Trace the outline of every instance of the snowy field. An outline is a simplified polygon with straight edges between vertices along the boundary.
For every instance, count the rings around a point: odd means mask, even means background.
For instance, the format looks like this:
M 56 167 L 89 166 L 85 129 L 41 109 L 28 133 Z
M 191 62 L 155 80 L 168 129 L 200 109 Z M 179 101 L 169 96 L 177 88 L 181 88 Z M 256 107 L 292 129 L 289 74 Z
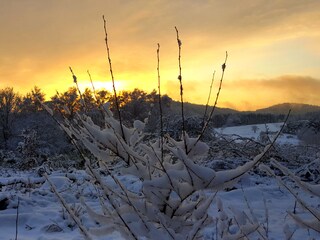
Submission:
M 258 141 L 260 136 L 261 132 L 269 132 L 271 136 L 276 134 L 276 132 L 280 130 L 282 126 L 283 123 L 268 123 L 266 124 L 260 124 L 248 125 L 231 127 L 221 128 L 216 129 L 216 132 L 223 135 L 230 136 L 236 139 L 240 137 L 245 138 L 249 138 Z M 285 134 L 281 134 L 277 140 L 277 143 L 290 144 L 297 145 L 299 144 L 299 140 L 298 140 L 296 135 Z
M 23 240 L 63 240 L 68 239 L 73 240 L 84 239 L 79 230 L 59 202 L 49 183 L 35 171 L 22 172 L 11 169 L 0 169 L 0 240 L 16 239 Z M 266 233 L 267 239 L 273 240 L 282 239 L 320 239 L 320 234 L 300 227 L 293 221 L 288 212 L 304 213 L 303 209 L 299 204 L 295 205 L 295 199 L 287 190 L 279 186 L 274 178 L 249 172 L 233 189 L 218 192 L 209 210 L 209 214 L 213 216 L 217 221 L 204 230 L 203 239 L 220 239 L 217 233 L 222 218 L 231 220 L 234 216 L 238 218 L 244 217 L 249 221 L 258 222 L 260 226 L 258 231 L 243 239 L 263 239 L 259 232 Z M 99 194 L 90 181 L 90 177 L 83 170 L 63 171 L 51 171 L 49 178 L 70 206 L 75 209 L 79 217 L 87 228 L 94 228 L 98 226 L 88 218 L 85 208 L 80 202 L 80 195 L 89 206 L 95 209 L 100 209 Z M 256 125 L 258 129 L 255 133 L 250 126 L 243 126 L 220 129 L 216 131 L 226 135 L 235 134 L 242 137 L 258 139 L 260 131 L 265 131 L 265 125 Z M 134 191 L 141 187 L 141 182 L 137 178 L 128 175 L 120 177 L 123 184 Z M 298 188 L 294 189 L 309 205 L 319 209 L 319 198 L 304 193 Z M 294 136 L 282 135 L 279 140 L 281 143 L 298 144 L 298 140 Z M 123 239 L 119 232 L 111 232 L 102 237 L 96 237 L 93 239 Z M 276 131 L 282 126 L 279 124 L 268 124 L 269 131 Z M 105 181 L 111 181 L 109 178 L 105 177 Z M 216 194 L 211 191 L 206 194 Z M 223 212 L 221 210 L 223 204 Z

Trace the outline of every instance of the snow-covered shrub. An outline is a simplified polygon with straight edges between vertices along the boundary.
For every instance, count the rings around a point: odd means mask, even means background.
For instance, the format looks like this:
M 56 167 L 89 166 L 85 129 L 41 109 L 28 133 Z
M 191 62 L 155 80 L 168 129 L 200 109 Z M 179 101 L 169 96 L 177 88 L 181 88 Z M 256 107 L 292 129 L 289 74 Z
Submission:
M 292 134 L 296 135 L 302 128 L 306 125 L 307 121 L 291 121 L 289 122 L 288 122 L 284 128 L 283 133 Z
M 39 154 L 37 154 L 37 149 L 39 144 L 38 141 L 39 139 L 35 130 L 28 130 L 24 129 L 21 134 L 22 140 L 22 141 L 18 143 L 18 145 L 17 149 L 23 156 L 24 157 L 35 157 Z
M 74 167 L 78 168 L 82 168 L 81 167 L 79 159 L 79 155 L 77 152 L 71 151 L 67 154 L 58 154 L 50 156 L 47 159 L 46 165 L 50 168 L 53 169 L 66 169 Z
M 303 127 L 297 134 L 299 139 L 303 141 L 305 144 L 312 145 L 320 145 L 320 131 L 316 129 L 311 126 L 305 126 L 307 127 Z
M 132 129 L 120 124 L 118 120 L 114 118 L 108 106 L 104 106 L 105 122 L 105 127 L 97 126 L 87 115 L 78 115 L 71 121 L 67 119 L 61 126 L 68 135 L 75 141 L 78 146 L 84 146 L 97 160 L 92 162 L 84 153 L 82 157 L 86 160 L 86 170 L 92 178 L 101 193 L 101 211 L 92 210 L 84 201 L 89 215 L 101 227 L 89 230 L 91 235 L 104 235 L 115 230 L 121 232 L 125 237 L 137 239 L 143 237 L 150 239 L 192 239 L 201 236 L 203 229 L 213 222 L 212 216 L 208 215 L 207 211 L 214 199 L 216 191 L 232 187 L 241 177 L 260 162 L 272 145 L 265 147 L 264 151 L 252 160 L 235 169 L 226 170 L 217 172 L 210 168 L 198 165 L 194 162 L 199 156 L 206 155 L 209 148 L 207 144 L 196 138 L 189 137 L 187 133 L 183 134 L 182 140 L 176 141 L 167 134 L 163 140 L 157 138 L 143 143 L 145 122 L 135 121 Z M 125 174 L 134 175 L 141 181 L 141 187 L 137 189 L 128 189 L 120 177 Z M 120 161 L 124 164 L 118 172 L 111 164 Z M 245 229 L 253 230 L 244 223 L 241 232 Z
M 15 164 L 21 160 L 18 156 L 16 156 L 15 152 L 1 149 L 0 152 L 0 164 L 3 165 L 10 165 Z
M 252 130 L 255 134 L 259 129 L 259 127 L 255 125 L 252 126 Z
M 287 133 L 297 135 L 300 140 L 304 143 L 308 145 L 319 145 L 320 143 L 320 121 L 318 120 L 298 120 L 300 121 L 295 121 L 287 123 L 285 128 L 284 129 L 284 133 Z
M 121 116 L 119 101 L 115 88 L 106 27 L 106 22 L 103 15 L 105 35 L 105 40 L 110 70 L 114 91 L 114 101 L 117 112 L 117 118 L 113 117 L 109 104 L 100 107 L 104 116 L 105 123 L 97 126 L 87 114 L 79 114 L 76 110 L 71 117 L 64 117 L 64 123 L 58 123 L 72 140 L 84 160 L 87 173 L 90 175 L 97 191 L 101 193 L 100 200 L 101 210 L 93 209 L 83 200 L 88 214 L 98 227 L 87 230 L 81 222 L 74 209 L 70 207 L 49 179 L 47 173 L 43 174 L 64 207 L 86 238 L 91 240 L 91 235 L 104 236 L 110 232 L 118 231 L 127 239 L 194 239 L 202 236 L 204 228 L 213 223 L 213 217 L 208 214 L 208 210 L 219 190 L 229 188 L 239 181 L 241 177 L 261 162 L 266 153 L 272 146 L 273 142 L 265 147 L 263 151 L 251 160 L 236 168 L 222 171 L 216 171 L 208 167 L 197 165 L 196 160 L 200 157 L 207 154 L 209 147 L 206 143 L 201 141 L 210 121 L 218 99 L 225 70 L 228 52 L 222 65 L 222 74 L 218 91 L 214 106 L 206 122 L 190 119 L 190 138 L 187 132 L 189 122 L 185 118 L 184 110 L 180 55 L 181 45 L 177 27 L 176 29 L 179 52 L 179 64 L 180 72 L 178 78 L 180 85 L 181 107 L 181 122 L 173 130 L 181 135 L 172 137 L 168 133 L 164 135 L 165 129 L 161 123 L 160 137 L 144 141 L 145 122 L 138 120 L 133 121 L 133 126 L 126 127 Z M 221 237 L 237 238 L 247 236 L 258 227 L 253 224 L 242 219 L 238 219 L 238 228 Z M 123 175 L 130 175 L 140 180 L 140 187 L 132 189 L 126 184 Z M 221 216 L 221 230 L 225 233 L 225 217 Z M 74 82 L 78 87 L 77 78 L 70 67 Z M 43 105 L 50 115 L 54 117 L 53 110 Z M 114 163 L 122 163 L 121 168 L 115 168 Z M 222 204 L 219 204 L 219 211 L 223 213 Z M 160 95 L 160 76 L 158 67 L 159 89 Z M 64 110 L 70 112 L 69 108 L 64 104 Z M 193 133 L 192 131 L 199 128 L 199 132 Z M 164 116 L 160 113 L 161 120 Z M 94 160 L 89 156 L 95 156 Z
M 16 150 L 21 154 L 22 162 L 20 163 L 20 167 L 26 169 L 26 168 L 30 168 L 35 166 L 39 166 L 47 159 L 47 155 L 49 155 L 49 151 L 45 148 L 41 147 L 42 143 L 39 139 L 38 135 L 36 130 L 31 129 L 24 129 L 21 134 L 22 140 L 22 141 L 18 143 L 18 146 Z
M 180 139 L 181 137 L 182 125 L 182 120 L 181 116 L 174 115 L 174 116 L 170 115 L 172 116 L 167 116 L 164 120 L 164 131 L 169 134 L 172 138 L 176 139 Z M 189 116 L 185 118 L 185 124 L 184 122 L 186 132 L 188 132 L 189 136 L 193 137 L 197 137 L 201 132 L 203 127 L 203 118 L 199 116 Z M 210 121 L 207 127 L 207 131 L 204 134 L 202 139 L 205 140 L 212 140 L 213 136 L 213 126 Z

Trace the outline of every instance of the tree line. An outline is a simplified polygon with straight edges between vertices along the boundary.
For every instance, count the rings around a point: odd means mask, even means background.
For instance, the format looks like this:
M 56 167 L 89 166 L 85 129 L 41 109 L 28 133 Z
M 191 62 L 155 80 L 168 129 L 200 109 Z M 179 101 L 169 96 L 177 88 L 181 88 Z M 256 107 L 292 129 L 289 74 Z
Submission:
M 90 116 L 96 124 L 103 123 L 103 119 L 100 107 L 109 102 L 109 107 L 114 114 L 118 119 L 114 96 L 112 93 L 104 89 L 100 89 L 94 91 L 88 88 L 81 92 L 75 87 L 71 87 L 63 92 L 57 92 L 46 101 L 46 95 L 39 87 L 35 86 L 27 93 L 22 96 L 11 87 L 0 89 L 0 147 L 6 149 L 10 139 L 15 139 L 11 145 L 16 145 L 19 140 L 17 136 L 27 128 L 33 129 L 45 122 L 48 123 L 47 135 L 52 134 L 58 128 L 54 122 L 50 123 L 50 117 L 42 108 L 41 102 L 45 102 L 54 112 L 55 116 L 60 120 L 62 116 L 72 120 L 77 112 L 83 112 Z M 148 93 L 139 89 L 135 89 L 131 91 L 123 91 L 118 94 L 118 100 L 120 113 L 124 124 L 131 126 L 134 119 L 143 121 L 148 118 L 147 131 L 155 133 L 159 133 L 159 121 L 160 117 L 159 100 L 159 96 L 155 90 Z M 220 113 L 216 113 L 210 122 L 210 126 L 217 128 L 230 126 L 256 124 L 276 122 L 282 122 L 285 116 L 281 114 L 242 112 L 226 113 L 222 111 Z M 167 95 L 163 95 L 161 99 L 163 109 L 164 125 L 164 130 L 172 136 L 179 138 L 181 131 L 181 113 L 176 110 L 172 107 L 175 102 Z M 188 116 L 185 120 L 189 133 L 196 135 L 201 131 L 201 124 L 203 116 Z M 293 116 L 290 120 L 306 119 L 310 119 L 306 116 Z M 25 122 L 28 118 L 28 124 Z M 36 131 L 42 131 L 41 128 Z
M 36 114 L 44 111 L 40 102 L 45 102 L 54 112 L 58 118 L 63 116 L 72 120 L 77 112 L 85 112 L 97 122 L 102 119 L 99 113 L 99 108 L 108 102 L 111 110 L 117 116 L 114 95 L 105 89 L 101 89 L 94 91 L 88 88 L 81 92 L 75 87 L 71 87 L 63 92 L 57 92 L 46 101 L 45 99 L 46 95 L 41 88 L 34 86 L 29 93 L 21 95 L 10 86 L 0 90 L 0 126 L 2 145 L 6 146 L 7 142 L 11 135 L 14 121 L 21 116 Z M 135 89 L 132 91 L 123 91 L 119 93 L 118 100 L 121 115 L 126 124 L 130 125 L 134 119 L 142 120 L 154 117 L 159 110 L 158 103 L 158 93 L 154 90 L 149 93 L 139 89 Z M 169 96 L 163 95 L 161 99 L 162 103 L 165 108 L 169 108 L 172 100 Z

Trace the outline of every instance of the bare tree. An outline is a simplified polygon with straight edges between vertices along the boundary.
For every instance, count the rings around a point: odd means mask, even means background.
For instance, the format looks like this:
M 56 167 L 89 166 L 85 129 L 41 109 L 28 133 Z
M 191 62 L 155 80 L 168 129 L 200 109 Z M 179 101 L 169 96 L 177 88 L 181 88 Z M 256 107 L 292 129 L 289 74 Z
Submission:
M 20 98 L 17 93 L 13 92 L 13 88 L 6 87 L 8 88 L 2 89 L 0 91 L 0 127 L 2 135 L 4 142 L 4 147 L 7 148 L 7 142 L 10 136 L 10 126 L 12 114 L 16 107 L 18 102 L 20 101 Z
M 41 104 L 40 102 L 44 102 L 45 98 L 45 95 L 39 87 L 35 86 L 33 86 L 35 87 L 22 98 L 21 104 L 19 104 L 19 107 L 22 112 L 36 112 L 41 110 L 42 109 Z
M 71 119 L 74 117 L 75 113 L 81 109 L 81 106 L 79 97 L 77 89 L 74 87 L 70 87 L 67 91 L 61 94 L 58 93 L 54 95 L 51 99 L 54 105 L 54 109 L 67 116 Z

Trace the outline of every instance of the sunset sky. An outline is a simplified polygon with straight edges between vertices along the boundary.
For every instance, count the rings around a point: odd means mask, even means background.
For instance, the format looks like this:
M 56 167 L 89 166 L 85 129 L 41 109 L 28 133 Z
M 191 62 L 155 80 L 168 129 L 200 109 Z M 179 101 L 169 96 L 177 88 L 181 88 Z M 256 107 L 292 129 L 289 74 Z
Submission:
M 23 95 L 37 85 L 46 92 L 48 97 L 52 96 L 56 90 L 63 91 L 74 85 L 68 67 L 71 66 L 78 78 L 81 87 L 90 86 L 87 74 L 89 69 L 96 87 L 111 88 L 111 82 L 105 48 L 102 15 L 106 16 L 113 68 L 118 90 L 138 88 L 150 91 L 157 88 L 156 53 L 157 43 L 160 43 L 160 67 L 163 92 L 175 99 L 179 99 L 178 64 L 178 50 L 174 26 L 178 27 L 182 44 L 182 76 L 186 101 L 202 104 L 206 103 L 213 70 L 216 70 L 216 79 L 213 91 L 215 95 L 226 50 L 229 54 L 221 96 L 218 106 L 234 108 L 240 110 L 252 110 L 284 102 L 304 103 L 320 105 L 320 0 L 241 0 L 197 0 L 117 0 L 0 0 L 0 88 L 11 86 Z

